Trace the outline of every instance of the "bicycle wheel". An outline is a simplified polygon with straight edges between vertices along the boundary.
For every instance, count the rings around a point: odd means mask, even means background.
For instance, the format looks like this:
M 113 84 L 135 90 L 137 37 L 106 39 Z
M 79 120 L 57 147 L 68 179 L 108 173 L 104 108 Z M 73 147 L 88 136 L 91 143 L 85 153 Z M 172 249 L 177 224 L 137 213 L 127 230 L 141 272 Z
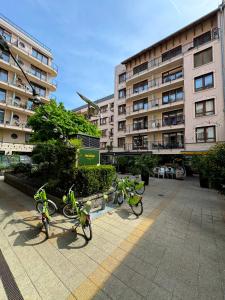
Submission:
M 136 216 L 140 216 L 143 212 L 143 206 L 142 201 L 139 201 L 138 203 L 134 205 L 130 205 L 131 209 Z
M 145 191 L 145 185 L 143 185 L 143 187 L 137 190 L 135 190 L 136 193 L 140 195 L 142 195 Z
M 122 205 L 124 201 L 124 196 L 121 194 L 120 193 L 117 197 L 117 203 L 120 205 Z
M 48 208 L 49 214 L 50 216 L 54 215 L 57 209 L 57 207 L 54 202 L 48 199 L 47 202 L 48 200 Z M 36 206 L 36 210 L 40 213 L 44 212 L 43 211 L 43 201 L 39 200 L 38 202 L 37 200 Z
M 46 238 L 49 239 L 49 235 L 50 237 L 49 232 L 49 223 L 47 219 L 45 218 L 43 221 L 44 229 L 45 227 Z
M 92 238 L 92 230 L 91 223 L 88 219 L 86 223 L 84 224 L 86 225 L 82 225 L 82 229 L 85 237 L 87 241 L 90 241 Z
M 73 208 L 71 203 L 66 204 L 63 208 L 63 212 L 62 210 L 64 216 L 69 219 L 73 219 L 77 218 L 77 215 L 76 208 Z
M 117 182 L 115 181 L 112 182 L 112 188 L 111 186 L 112 192 L 115 192 L 117 189 Z

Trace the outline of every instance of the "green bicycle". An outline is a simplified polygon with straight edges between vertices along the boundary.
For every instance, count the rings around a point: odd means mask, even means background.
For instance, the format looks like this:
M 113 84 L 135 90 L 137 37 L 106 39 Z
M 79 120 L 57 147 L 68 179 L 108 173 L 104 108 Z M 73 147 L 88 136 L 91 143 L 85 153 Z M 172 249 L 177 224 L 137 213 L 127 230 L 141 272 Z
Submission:
M 41 218 L 42 220 L 42 229 L 44 226 L 47 239 L 49 239 L 50 235 L 50 221 L 51 219 L 49 211 L 49 201 L 47 198 L 46 193 L 44 187 L 48 184 L 44 184 L 41 188 L 40 187 L 34 196 L 34 198 L 37 202 L 42 204 Z M 55 205 L 53 201 L 52 203 Z M 40 210 L 40 205 L 39 208 Z M 56 208 L 57 210 L 57 207 Z
M 145 191 L 145 185 L 143 181 L 139 181 L 135 179 L 129 179 L 129 185 L 131 189 L 132 187 L 132 191 L 133 191 L 137 194 L 142 195 Z M 117 177 L 115 177 L 112 183 L 112 188 L 113 192 L 117 191 L 118 189 L 118 185 L 121 180 Z
M 91 206 L 91 202 L 89 201 L 88 201 L 84 204 L 76 200 L 73 190 L 72 191 L 73 185 L 69 190 L 68 194 L 64 196 L 63 195 L 63 200 L 66 204 L 63 209 L 63 212 L 64 216 L 70 219 L 74 219 L 75 220 L 74 231 L 77 235 L 77 229 L 80 225 L 81 227 L 83 232 L 86 240 L 89 241 L 92 239 L 92 231 L 90 213 Z
M 142 196 L 136 194 L 133 181 L 126 177 L 127 178 L 122 179 L 118 181 L 118 185 L 116 193 L 116 199 L 118 204 L 121 206 L 125 199 L 126 200 L 132 211 L 136 216 L 140 216 L 143 212 L 143 209 Z

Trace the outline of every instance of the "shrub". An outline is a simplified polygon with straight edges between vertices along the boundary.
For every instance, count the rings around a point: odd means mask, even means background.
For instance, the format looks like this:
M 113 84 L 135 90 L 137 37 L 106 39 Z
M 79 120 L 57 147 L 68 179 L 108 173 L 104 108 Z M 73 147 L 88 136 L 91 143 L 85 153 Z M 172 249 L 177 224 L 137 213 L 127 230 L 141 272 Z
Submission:
M 14 168 L 14 173 L 21 173 L 30 174 L 31 172 L 32 166 L 30 164 L 18 163 Z

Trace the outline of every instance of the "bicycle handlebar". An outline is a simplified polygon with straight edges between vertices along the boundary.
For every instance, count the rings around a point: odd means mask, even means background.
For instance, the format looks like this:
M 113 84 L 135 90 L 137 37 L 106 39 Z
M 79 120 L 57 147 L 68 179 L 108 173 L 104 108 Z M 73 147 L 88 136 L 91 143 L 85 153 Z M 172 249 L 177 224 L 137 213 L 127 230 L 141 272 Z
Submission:
M 42 189 L 43 191 L 44 187 L 48 185 L 48 182 L 46 183 L 39 188 L 36 193 L 39 193 Z

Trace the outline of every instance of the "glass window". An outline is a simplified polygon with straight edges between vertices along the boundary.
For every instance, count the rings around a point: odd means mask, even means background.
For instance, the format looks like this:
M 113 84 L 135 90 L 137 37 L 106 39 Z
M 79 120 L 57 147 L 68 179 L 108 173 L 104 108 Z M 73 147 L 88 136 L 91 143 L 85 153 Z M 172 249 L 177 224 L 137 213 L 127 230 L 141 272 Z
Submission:
M 197 91 L 207 89 L 213 87 L 214 85 L 213 73 L 208 73 L 210 74 L 206 74 L 195 78 L 195 91 Z
M 126 80 L 126 72 L 125 72 L 119 75 L 119 83 L 125 82 Z
M 44 71 L 32 65 L 31 66 L 31 73 L 35 76 L 41 79 L 41 80 L 45 80 L 46 82 L 47 77 L 47 73 Z
M 182 132 L 174 132 L 170 133 L 167 133 L 163 134 L 163 144 L 161 146 L 164 148 L 169 149 L 184 148 L 184 133 Z
M 5 102 L 6 98 L 6 90 L 0 89 L 0 102 Z
M 216 140 L 215 126 L 210 126 L 206 127 L 196 128 L 196 142 L 198 143 L 211 142 L 215 142 Z
M 182 53 L 182 48 L 183 47 L 179 46 L 166 52 L 162 54 L 162 60 L 163 62 L 172 58 Z
M 197 47 L 206 43 L 210 41 L 211 41 L 211 32 L 209 31 L 205 33 L 202 33 L 204 34 L 197 36 L 199 37 L 194 38 L 193 43 L 195 48 L 196 47 Z
M 146 80 L 144 81 L 143 81 L 133 85 L 133 93 L 139 93 L 148 89 L 148 81 Z
M 125 130 L 126 125 L 126 121 L 119 121 L 118 124 L 118 131 L 122 131 Z
M 42 54 L 38 51 L 34 49 L 32 49 L 32 56 L 34 57 L 45 64 L 48 64 L 48 58 L 44 55 Z
M 198 67 L 202 65 L 206 64 L 210 62 L 212 62 L 213 58 L 212 51 L 212 47 L 209 48 L 195 54 L 194 55 L 194 67 Z
M 106 118 L 101 118 L 100 121 L 100 125 L 105 125 L 107 122 L 107 118 L 105 117 Z
M 140 65 L 133 68 L 133 75 L 137 74 L 141 72 L 142 72 L 148 68 L 148 62 L 144 62 L 146 63 L 143 63 Z
M 11 34 L 4 29 L 0 27 L 0 35 L 2 35 L 6 41 L 11 42 Z
M 146 98 L 136 101 L 133 102 L 133 111 L 145 110 L 148 109 L 148 98 Z
M 125 138 L 118 138 L 118 147 L 120 148 L 124 148 L 125 146 Z
M 127 113 L 126 112 L 126 105 L 125 104 L 123 105 L 118 106 L 118 113 L 119 115 Z
M 171 71 L 163 73 L 162 76 L 162 81 L 163 83 L 170 82 L 174 80 L 176 80 L 183 77 L 183 71 L 181 70 L 176 70 L 178 71 L 172 70 Z
M 148 149 L 148 139 L 147 135 L 142 136 L 140 135 L 138 136 L 134 136 L 133 139 L 133 150 L 140 149 Z
M 1 51 L 0 54 L 0 59 L 2 59 L 4 61 L 9 62 L 10 56 L 7 52 Z
M 146 129 L 148 128 L 148 117 L 146 116 L 144 117 L 133 119 L 133 130 L 137 130 Z
M 127 97 L 126 96 L 126 89 L 122 89 L 118 91 L 118 95 L 119 99 Z
M 184 95 L 183 88 L 179 88 L 179 89 L 172 90 L 167 92 L 164 92 L 162 95 L 162 103 L 165 104 L 166 104 L 182 100 L 184 99 Z
M 208 100 L 200 101 L 196 103 L 195 104 L 195 113 L 196 117 L 203 116 L 211 115 L 215 114 L 214 103 L 214 99 L 210 99 Z
M 36 84 L 36 83 L 31 82 L 31 83 L 35 90 L 38 94 L 40 96 L 45 97 L 46 95 L 46 88 Z
M 174 111 L 166 112 L 162 114 L 162 118 L 163 120 L 162 124 L 163 126 L 167 126 L 176 125 L 184 123 L 184 119 L 183 110 L 176 110 Z
M 8 72 L 2 69 L 0 69 L 0 80 L 6 82 L 8 81 Z
M 5 111 L 0 109 L 0 124 L 3 124 L 4 122 L 4 115 Z

